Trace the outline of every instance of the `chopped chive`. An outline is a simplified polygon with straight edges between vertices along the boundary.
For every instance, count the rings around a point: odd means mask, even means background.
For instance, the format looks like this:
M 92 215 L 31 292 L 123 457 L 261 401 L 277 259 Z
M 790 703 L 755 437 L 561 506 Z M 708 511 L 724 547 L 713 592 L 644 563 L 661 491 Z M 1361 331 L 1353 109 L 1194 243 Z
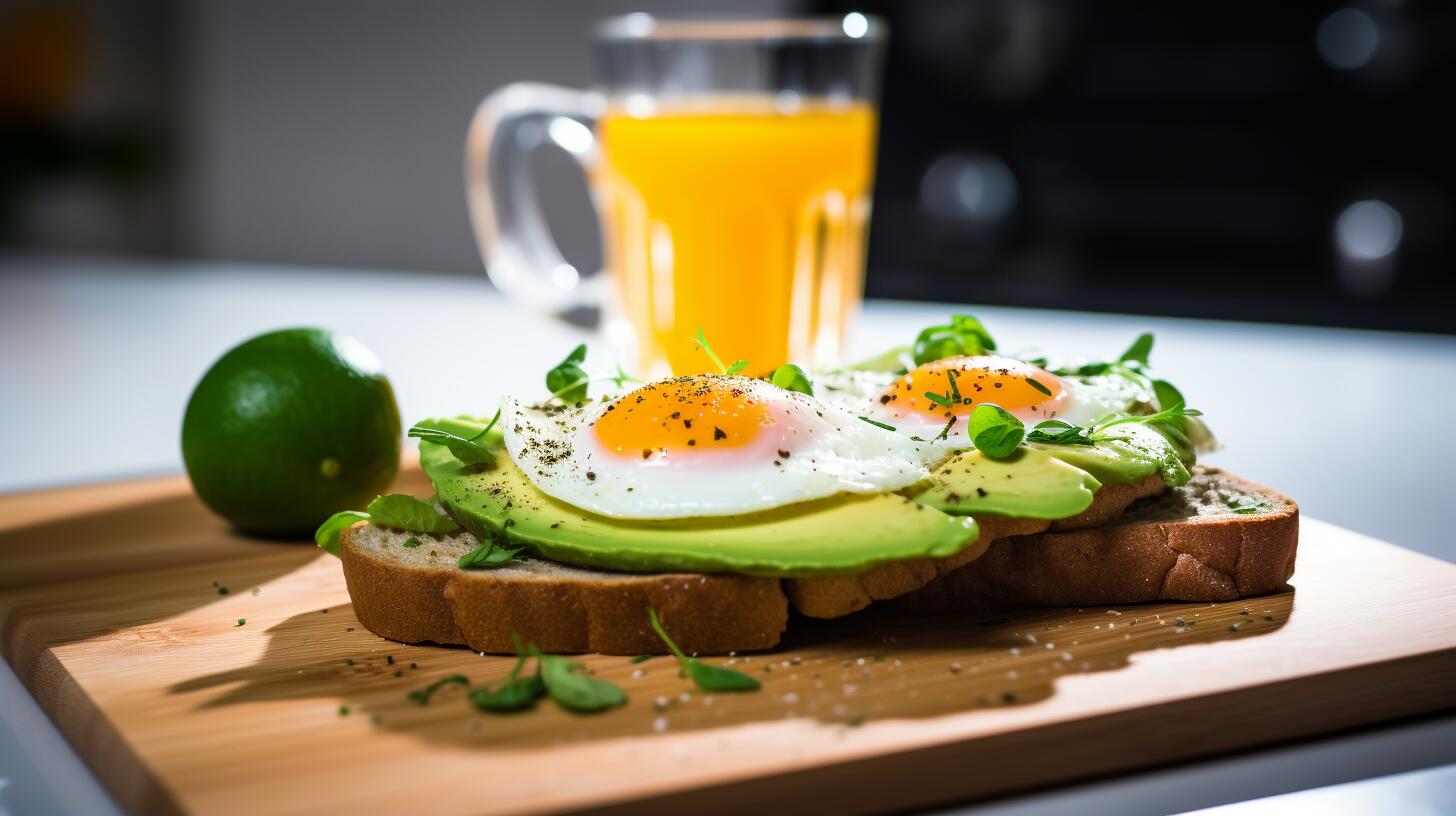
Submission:
M 958 419 L 953 415 L 940 432 L 933 440 L 936 441 L 947 439 L 950 431 Z
M 1046 396 L 1052 396 L 1052 391 L 1046 386 L 1035 379 L 1030 377 L 1024 378 L 1028 384 Z
M 872 425 L 888 431 L 895 432 L 897 429 L 893 426 L 871 419 L 865 416 L 860 416 L 857 418 Z
M 951 399 L 944 395 L 928 391 L 924 393 L 924 397 L 934 403 L 942 407 L 949 407 L 953 404 Z

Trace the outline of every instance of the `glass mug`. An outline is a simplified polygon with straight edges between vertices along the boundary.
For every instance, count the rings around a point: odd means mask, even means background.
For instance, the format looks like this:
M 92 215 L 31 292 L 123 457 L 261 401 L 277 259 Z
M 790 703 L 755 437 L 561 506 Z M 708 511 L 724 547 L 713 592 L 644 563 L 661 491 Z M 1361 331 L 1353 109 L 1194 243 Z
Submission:
M 594 43 L 599 86 L 589 92 L 531 83 L 511 84 L 487 96 L 474 115 L 467 142 L 466 185 L 472 223 L 490 279 L 509 297 L 566 320 L 604 309 L 603 331 L 626 363 L 651 378 L 716 370 L 694 341 L 699 327 L 724 361 L 749 360 L 745 374 L 765 375 L 787 360 L 817 366 L 835 364 L 861 297 L 877 125 L 875 99 L 884 31 L 880 21 L 860 15 L 794 20 L 668 20 L 635 13 L 600 23 Z M 564 261 L 542 217 L 527 163 L 532 148 L 551 141 L 581 161 L 602 227 L 606 274 L 582 277 Z

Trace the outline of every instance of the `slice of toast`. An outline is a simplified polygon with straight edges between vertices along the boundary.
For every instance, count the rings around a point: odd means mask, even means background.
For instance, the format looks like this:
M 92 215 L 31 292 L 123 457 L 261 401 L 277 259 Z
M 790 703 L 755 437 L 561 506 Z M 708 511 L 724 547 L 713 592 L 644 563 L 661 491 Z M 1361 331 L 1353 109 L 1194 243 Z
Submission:
M 977 560 L 994 541 L 1012 536 L 1033 534 L 1049 530 L 1071 530 L 1103 524 L 1118 517 L 1136 500 L 1160 494 L 1167 489 L 1161 475 L 1154 474 L 1132 485 L 1105 485 L 1097 491 L 1092 504 L 1080 514 L 1056 521 L 992 516 L 976 517 L 981 532 L 976 542 L 961 552 L 945 559 L 918 559 L 889 563 L 863 573 L 784 580 L 784 587 L 795 610 L 818 619 L 839 617 L 866 607 L 873 601 L 892 599 L 921 588 L 941 577 Z
M 1015 536 L 992 543 L 982 557 L 890 602 L 893 608 L 929 612 L 978 611 L 1016 608 L 1117 605 L 1156 601 L 1227 601 L 1282 590 L 1293 573 L 1298 537 L 1298 508 L 1294 501 L 1266 487 L 1213 468 L 1197 468 L 1190 483 L 1134 505 L 1113 523 L 1084 529 Z M 1253 512 L 1238 514 L 1232 507 L 1256 505 Z
M 346 580 L 358 619 L 372 632 L 395 641 L 468 645 L 481 652 L 511 653 L 513 632 L 550 653 L 661 654 L 666 648 L 648 627 L 643 609 L 657 608 L 673 638 L 685 651 L 704 653 L 765 649 L 776 645 L 786 626 L 789 599 L 806 615 L 833 618 L 861 609 L 873 600 L 891 598 L 920 587 L 979 556 L 993 540 L 1019 534 L 1100 524 L 1122 512 L 1134 499 L 1163 491 L 1161 477 L 1155 476 L 1134 485 L 1103 487 L 1083 514 L 1058 521 L 983 517 L 979 542 L 951 558 L 908 561 L 882 566 L 858 575 L 786 579 L 725 575 L 679 574 L 637 575 L 582 568 L 523 556 L 502 569 L 466 571 L 457 567 L 458 558 L 480 545 L 474 535 L 418 536 L 361 523 L 344 530 L 339 541 Z
M 521 556 L 506 566 L 489 570 L 460 570 L 456 561 L 480 544 L 469 532 L 448 536 L 420 536 L 361 523 L 342 531 L 340 553 L 349 594 L 361 624 L 384 638 L 412 643 L 464 644 L 479 652 L 514 653 L 513 634 L 549 653 L 663 654 L 667 648 L 649 627 L 646 609 L 656 608 L 669 635 L 687 653 L 721 654 L 729 651 L 766 649 L 776 645 L 787 624 L 787 603 L 778 579 L 735 575 L 614 573 Z

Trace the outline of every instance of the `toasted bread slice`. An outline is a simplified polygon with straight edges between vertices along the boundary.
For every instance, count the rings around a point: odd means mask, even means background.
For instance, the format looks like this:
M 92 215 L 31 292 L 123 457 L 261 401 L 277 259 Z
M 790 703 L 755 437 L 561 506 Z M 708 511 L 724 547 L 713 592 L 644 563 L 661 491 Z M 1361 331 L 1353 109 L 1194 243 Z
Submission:
M 1103 524 L 1118 517 L 1134 501 L 1162 493 L 1167 489 L 1162 476 L 1155 474 L 1131 485 L 1105 485 L 1097 491 L 1092 504 L 1079 515 L 1055 521 L 988 516 L 976 518 L 982 532 L 975 543 L 956 555 L 942 559 L 921 559 L 895 562 L 858 574 L 784 580 L 785 589 L 795 609 L 810 617 L 835 618 L 864 608 L 874 601 L 892 599 L 918 589 L 980 558 L 994 541 L 1009 537 L 1033 534 L 1049 530 L 1071 530 Z
M 778 579 L 732 575 L 678 574 L 637 575 L 578 568 L 522 555 L 506 566 L 489 570 L 460 570 L 458 558 L 475 549 L 480 542 L 468 533 L 446 536 L 418 536 L 361 523 L 345 530 L 340 538 L 341 560 L 355 612 L 363 626 L 382 637 L 410 643 L 464 644 L 479 652 L 513 653 L 512 633 L 550 653 L 665 654 L 665 644 L 650 630 L 646 609 L 656 608 L 670 637 L 687 653 L 713 653 L 771 648 L 787 626 L 787 603 Z M 419 546 L 406 546 L 413 538 Z
M 1189 484 L 1134 505 L 1112 523 L 1090 528 L 1016 536 L 991 543 L 982 557 L 890 602 L 894 608 L 929 612 L 974 611 L 1017 608 L 1132 604 L 1153 601 L 1227 601 L 1282 590 L 1293 573 L 1298 537 L 1298 508 L 1294 501 L 1266 487 L 1213 468 L 1197 468 Z M 1237 514 L 1231 507 L 1261 502 L 1255 513 Z
M 1103 487 L 1083 514 L 1054 522 L 998 517 L 978 518 L 982 533 L 977 543 L 951 558 L 897 562 L 861 574 L 784 580 L 732 575 L 672 574 L 640 575 L 581 568 L 524 556 L 497 570 L 461 570 L 456 561 L 480 544 L 473 535 L 419 536 L 360 523 L 342 532 L 340 543 L 346 581 L 359 620 L 375 634 L 398 641 L 464 644 L 483 652 L 513 652 L 512 632 L 551 653 L 661 654 L 666 649 L 647 625 L 644 609 L 657 608 L 673 638 L 685 651 L 704 653 L 765 649 L 776 645 L 786 626 L 789 598 L 802 613 L 817 617 L 839 617 L 867 606 L 873 600 L 891 598 L 919 588 L 980 556 L 995 539 L 1052 529 L 1065 529 L 1100 523 L 1118 514 L 1135 499 L 1165 490 L 1160 476 L 1133 485 Z

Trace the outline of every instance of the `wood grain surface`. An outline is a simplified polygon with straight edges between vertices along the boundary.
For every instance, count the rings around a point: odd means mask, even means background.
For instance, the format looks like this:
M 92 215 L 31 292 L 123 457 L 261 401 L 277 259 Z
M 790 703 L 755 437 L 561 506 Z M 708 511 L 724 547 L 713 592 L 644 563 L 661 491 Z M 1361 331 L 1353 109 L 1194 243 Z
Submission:
M 760 693 L 704 695 L 690 686 L 667 659 L 584 658 L 593 670 L 629 691 L 627 707 L 592 716 L 567 714 L 547 701 L 536 711 L 506 716 L 476 714 L 459 687 L 446 687 L 424 708 L 406 694 L 454 671 L 480 684 L 503 678 L 511 661 L 453 648 L 399 645 L 372 636 L 353 617 L 338 562 L 302 543 L 255 540 L 230 531 L 195 502 L 184 479 L 170 478 L 0 496 L 0 649 L 27 687 L 124 808 L 132 812 L 291 813 L 403 811 L 439 814 L 591 810 L 723 812 L 751 807 L 868 813 L 983 797 L 1307 736 L 1456 706 L 1456 567 L 1305 518 L 1294 591 L 1244 602 L 1036 611 L 1004 615 L 923 616 L 871 610 L 832 622 L 795 618 L 780 649 L 730 659 L 764 681 Z M 418 471 L 410 470 L 400 488 L 428 492 Z

